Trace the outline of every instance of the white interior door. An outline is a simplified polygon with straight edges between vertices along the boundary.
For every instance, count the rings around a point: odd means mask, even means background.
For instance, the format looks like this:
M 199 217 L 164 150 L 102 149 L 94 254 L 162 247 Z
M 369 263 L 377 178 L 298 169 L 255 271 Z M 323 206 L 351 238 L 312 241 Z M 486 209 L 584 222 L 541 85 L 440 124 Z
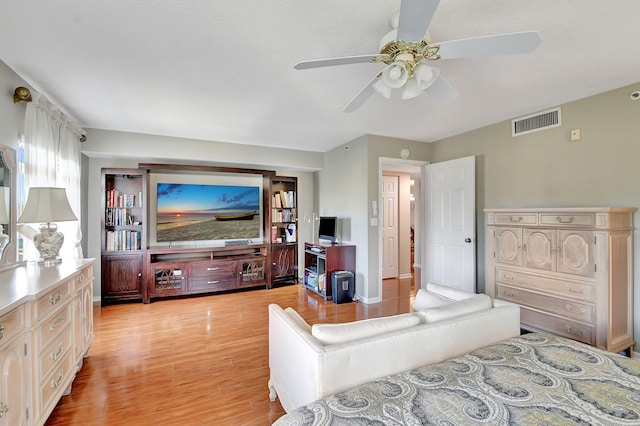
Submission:
M 471 292 L 476 292 L 476 272 L 475 261 L 476 257 L 475 224 L 475 158 L 472 156 L 454 160 L 426 165 L 423 172 L 425 179 L 424 191 L 425 213 L 425 249 L 422 276 L 422 287 L 431 282 L 452 287 Z
M 398 186 L 399 180 L 397 176 L 382 176 L 382 209 L 381 213 L 382 227 L 382 248 L 383 254 L 382 279 L 398 277 L 399 273 L 398 260 Z

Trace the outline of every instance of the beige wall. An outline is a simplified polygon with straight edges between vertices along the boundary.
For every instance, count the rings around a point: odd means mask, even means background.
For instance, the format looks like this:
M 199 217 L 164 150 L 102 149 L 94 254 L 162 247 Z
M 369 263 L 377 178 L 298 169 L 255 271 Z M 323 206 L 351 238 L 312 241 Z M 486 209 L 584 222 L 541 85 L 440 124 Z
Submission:
M 631 101 L 628 94 L 640 88 L 640 83 L 562 105 L 562 127 L 511 138 L 510 120 L 433 143 L 430 161 L 437 162 L 472 155 L 476 155 L 476 198 L 478 245 L 478 290 L 484 290 L 485 240 L 485 220 L 483 208 L 579 206 L 624 206 L 640 208 L 640 101 Z M 635 283 L 635 341 L 640 341 L 640 233 L 640 212 L 635 214 Z M 574 128 L 581 128 L 582 141 L 570 142 L 570 130 Z
M 0 60 L 0 144 L 11 147 L 15 149 L 18 145 L 19 136 L 24 130 L 24 116 L 26 108 L 26 103 L 22 102 L 17 104 L 13 102 L 13 95 L 16 88 L 22 86 L 32 89 L 23 79 L 16 74 Z

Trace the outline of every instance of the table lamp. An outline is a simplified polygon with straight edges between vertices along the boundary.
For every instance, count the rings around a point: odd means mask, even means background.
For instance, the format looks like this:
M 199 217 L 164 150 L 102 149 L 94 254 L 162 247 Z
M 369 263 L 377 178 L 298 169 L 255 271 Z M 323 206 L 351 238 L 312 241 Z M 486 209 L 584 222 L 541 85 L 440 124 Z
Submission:
M 8 225 L 10 223 L 9 212 L 9 207 L 10 203 L 9 200 L 10 188 L 6 187 L 0 187 L 0 257 L 1 259 L 5 248 L 9 242 L 10 238 L 7 234 L 4 233 L 4 225 Z
M 17 222 L 22 224 L 29 223 L 40 223 L 39 231 L 33 238 L 34 244 L 40 255 L 40 259 L 38 263 L 46 266 L 57 263 L 61 261 L 58 255 L 60 249 L 64 241 L 64 236 L 61 232 L 57 231 L 57 226 L 54 222 L 78 220 L 71 208 L 64 188 L 44 187 L 31 187 L 29 191 L 25 207 Z

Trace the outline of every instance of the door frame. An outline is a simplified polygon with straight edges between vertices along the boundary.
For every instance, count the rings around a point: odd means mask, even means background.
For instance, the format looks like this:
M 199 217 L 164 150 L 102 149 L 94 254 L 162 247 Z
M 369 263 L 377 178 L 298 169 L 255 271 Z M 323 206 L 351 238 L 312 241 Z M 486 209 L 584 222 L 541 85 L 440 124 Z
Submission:
M 377 239 L 376 243 L 378 248 L 378 278 L 377 280 L 379 300 L 372 300 L 368 302 L 382 301 L 382 229 L 379 223 L 380 214 L 379 209 L 382 199 L 382 178 L 383 172 L 401 171 L 400 168 L 404 168 L 401 173 L 410 173 L 415 181 L 415 185 L 419 185 L 414 188 L 415 201 L 414 218 L 415 227 L 414 238 L 415 245 L 414 252 L 414 268 L 418 277 L 420 272 L 423 246 L 422 231 L 423 212 L 422 209 L 422 190 L 421 182 L 425 182 L 422 169 L 424 165 L 430 164 L 430 161 L 414 160 L 386 157 L 379 157 L 377 199 L 375 209 L 373 205 L 369 207 L 371 218 L 377 220 Z M 419 175 L 419 181 L 414 178 Z

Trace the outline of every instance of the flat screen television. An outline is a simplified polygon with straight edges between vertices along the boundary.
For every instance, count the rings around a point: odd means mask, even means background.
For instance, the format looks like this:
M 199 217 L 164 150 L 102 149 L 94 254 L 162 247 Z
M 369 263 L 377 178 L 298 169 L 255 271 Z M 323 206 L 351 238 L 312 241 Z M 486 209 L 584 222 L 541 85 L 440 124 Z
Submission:
M 157 182 L 156 239 L 158 243 L 209 241 L 252 240 L 262 238 L 261 187 L 248 184 L 202 184 Z
M 321 216 L 319 219 L 319 241 L 324 242 L 336 243 L 337 221 L 337 217 L 333 217 Z

